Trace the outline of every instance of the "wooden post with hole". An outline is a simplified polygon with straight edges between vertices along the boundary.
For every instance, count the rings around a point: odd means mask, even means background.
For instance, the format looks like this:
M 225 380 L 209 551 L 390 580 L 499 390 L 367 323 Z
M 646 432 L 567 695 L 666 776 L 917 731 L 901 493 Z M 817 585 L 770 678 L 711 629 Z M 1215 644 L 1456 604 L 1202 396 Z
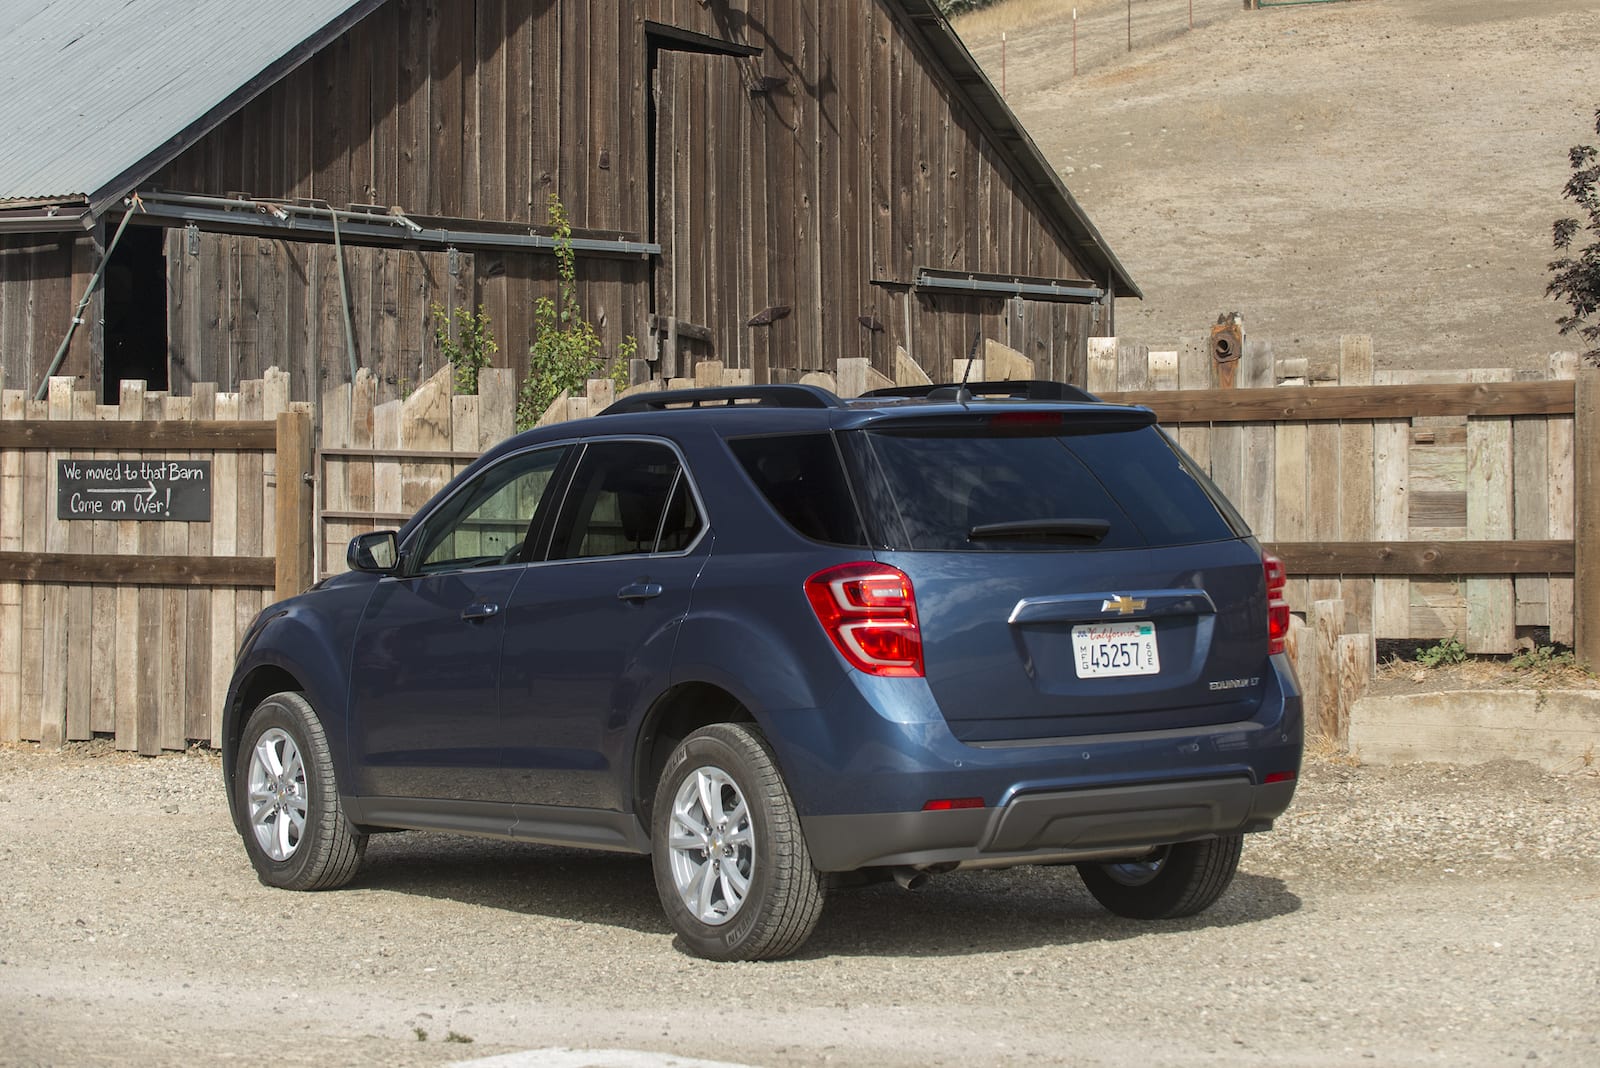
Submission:
M 1600 667 L 1600 367 L 1586 362 L 1577 369 L 1573 445 L 1574 477 L 1573 481 L 1574 543 L 1575 556 L 1573 583 L 1574 647 L 1578 659 L 1593 668 Z
M 275 597 L 279 600 L 296 595 L 311 585 L 314 580 L 313 508 L 314 498 L 312 482 L 314 443 L 312 420 L 308 413 L 288 410 L 277 415 L 276 518 L 276 566 Z

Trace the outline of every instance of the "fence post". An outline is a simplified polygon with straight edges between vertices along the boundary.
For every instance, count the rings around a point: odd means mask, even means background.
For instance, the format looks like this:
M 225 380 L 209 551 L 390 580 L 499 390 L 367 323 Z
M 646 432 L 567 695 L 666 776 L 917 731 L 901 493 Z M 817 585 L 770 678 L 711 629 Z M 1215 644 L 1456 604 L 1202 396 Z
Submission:
M 1573 581 L 1574 647 L 1577 657 L 1592 668 L 1600 667 L 1600 368 L 1586 361 L 1579 366 L 1575 383 L 1575 408 L 1573 442 L 1574 481 L 1573 508 L 1575 561 Z
M 275 597 L 279 600 L 296 595 L 314 582 L 313 501 L 312 477 L 314 444 L 311 416 L 306 412 L 288 411 L 277 415 L 276 518 L 276 568 Z

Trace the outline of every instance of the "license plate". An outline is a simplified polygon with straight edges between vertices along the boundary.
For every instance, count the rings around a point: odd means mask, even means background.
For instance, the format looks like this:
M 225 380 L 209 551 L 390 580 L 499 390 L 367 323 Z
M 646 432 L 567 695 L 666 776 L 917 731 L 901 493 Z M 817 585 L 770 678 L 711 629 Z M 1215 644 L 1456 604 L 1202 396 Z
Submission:
M 1102 623 L 1074 626 L 1072 630 L 1076 674 L 1080 679 L 1158 674 L 1160 669 L 1154 625 L 1150 622 L 1129 622 Z

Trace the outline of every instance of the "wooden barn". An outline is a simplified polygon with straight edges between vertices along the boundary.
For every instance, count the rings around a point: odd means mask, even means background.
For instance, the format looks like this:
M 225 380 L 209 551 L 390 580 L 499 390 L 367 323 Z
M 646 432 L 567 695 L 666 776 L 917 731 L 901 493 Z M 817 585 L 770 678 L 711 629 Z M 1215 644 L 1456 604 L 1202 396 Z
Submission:
M 12 0 L 0 45 L 0 358 L 4 388 L 39 391 L 49 374 L 70 375 L 111 402 L 126 378 L 180 394 L 197 381 L 233 388 L 274 365 L 291 371 L 295 399 L 315 400 L 364 366 L 401 392 L 438 368 L 435 309 L 484 308 L 505 366 L 525 367 L 535 299 L 555 289 L 549 205 L 555 195 L 572 218 L 583 309 L 610 345 L 637 338 L 636 376 L 670 377 L 706 357 L 765 381 L 784 381 L 861 356 L 889 376 L 902 349 L 937 378 L 982 334 L 1024 352 L 1043 375 L 1083 381 L 1088 337 L 1113 334 L 1114 299 L 1138 288 L 930 0 L 288 0 L 270 5 L 232 1 Z

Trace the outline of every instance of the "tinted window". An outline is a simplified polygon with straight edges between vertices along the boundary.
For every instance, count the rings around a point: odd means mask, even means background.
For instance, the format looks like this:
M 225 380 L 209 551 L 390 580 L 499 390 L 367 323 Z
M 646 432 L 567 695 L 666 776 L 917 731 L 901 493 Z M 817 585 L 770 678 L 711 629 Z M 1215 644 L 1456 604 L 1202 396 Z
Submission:
M 865 435 L 883 483 L 873 498 L 885 538 L 896 547 L 929 550 L 1048 550 L 1160 546 L 1230 538 L 1236 534 L 1158 430 L 1147 428 L 1067 436 L 876 432 Z M 995 533 L 995 526 L 1022 524 L 1014 537 Z
M 591 558 L 676 551 L 689 547 L 700 527 L 700 518 L 676 454 L 664 445 L 648 442 L 613 441 L 590 444 L 580 460 L 558 522 L 550 553 L 550 559 Z
M 784 520 L 803 536 L 822 542 L 855 546 L 867 544 L 831 433 L 795 434 L 729 440 L 730 448 L 760 492 Z
M 480 473 L 427 520 L 422 537 L 419 571 L 430 572 L 509 562 L 521 555 L 524 541 L 539 510 L 552 475 L 567 450 L 563 446 L 515 455 Z

